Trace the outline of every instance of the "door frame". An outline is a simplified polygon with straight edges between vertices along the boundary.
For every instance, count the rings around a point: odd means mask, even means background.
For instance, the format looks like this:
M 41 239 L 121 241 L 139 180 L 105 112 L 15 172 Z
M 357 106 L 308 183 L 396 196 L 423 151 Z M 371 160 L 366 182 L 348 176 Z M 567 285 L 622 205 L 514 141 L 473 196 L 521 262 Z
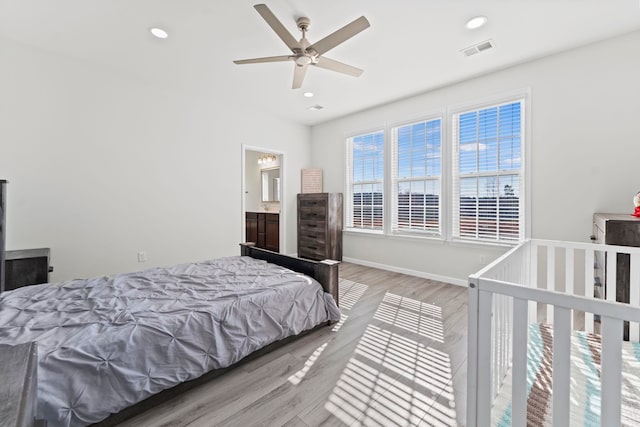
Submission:
M 280 199 L 279 226 L 280 253 L 286 254 L 287 245 L 286 242 L 286 235 L 285 218 L 287 193 L 286 191 L 285 166 L 285 152 L 280 150 L 263 147 L 252 146 L 243 143 L 241 146 L 241 238 L 242 243 L 246 241 L 246 205 L 245 201 L 246 189 L 245 175 L 246 169 L 246 151 L 253 151 L 268 154 L 274 154 L 278 156 L 280 161 L 280 187 L 281 195 Z

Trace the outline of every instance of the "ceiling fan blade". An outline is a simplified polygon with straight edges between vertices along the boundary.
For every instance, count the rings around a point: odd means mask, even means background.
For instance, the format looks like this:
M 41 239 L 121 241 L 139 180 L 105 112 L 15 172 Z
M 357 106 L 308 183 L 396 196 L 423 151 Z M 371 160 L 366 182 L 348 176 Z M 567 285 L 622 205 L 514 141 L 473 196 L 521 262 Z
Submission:
M 276 56 L 256 58 L 239 60 L 232 61 L 236 64 L 247 64 L 256 63 L 277 62 L 281 62 L 291 60 L 296 57 L 285 55 L 281 56 Z
M 297 89 L 301 87 L 308 67 L 307 65 L 300 66 L 296 65 L 294 71 L 294 75 L 293 80 L 292 89 Z
M 364 30 L 368 28 L 370 25 L 369 21 L 363 16 L 348 24 L 317 42 L 308 47 L 307 50 L 313 49 L 319 56 L 340 44 Z
M 299 43 L 277 18 L 265 4 L 258 4 L 253 6 L 267 23 L 276 33 L 287 46 L 294 52 L 301 49 Z
M 356 67 L 351 66 L 338 61 L 334 60 L 324 57 L 319 57 L 318 62 L 314 65 L 320 68 L 322 68 L 353 76 L 358 78 L 363 72 L 363 70 Z

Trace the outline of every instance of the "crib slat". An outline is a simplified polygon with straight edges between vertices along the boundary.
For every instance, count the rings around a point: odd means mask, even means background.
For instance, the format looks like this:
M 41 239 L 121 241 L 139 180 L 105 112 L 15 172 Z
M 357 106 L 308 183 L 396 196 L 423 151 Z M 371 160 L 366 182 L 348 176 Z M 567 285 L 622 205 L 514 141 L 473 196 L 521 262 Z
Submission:
M 547 246 L 547 289 L 550 290 L 555 291 L 555 246 Z M 553 306 L 547 304 L 547 316 L 546 321 L 549 323 L 553 323 L 553 315 L 554 311 Z
M 553 343 L 553 373 L 552 377 L 553 399 L 553 412 L 552 417 L 554 426 L 569 426 L 570 390 L 570 354 L 571 335 L 570 324 L 571 310 L 560 306 L 554 306 Z
M 574 295 L 574 249 L 567 247 L 565 250 L 565 293 L 572 295 Z M 570 327 L 573 329 L 573 316 L 572 314 Z
M 528 326 L 528 301 L 522 299 L 514 298 L 513 307 L 513 341 L 512 392 L 512 427 L 525 426 L 527 415 L 526 411 L 527 407 L 527 362 Z
M 539 288 L 538 281 L 538 244 L 532 241 L 530 244 L 531 245 L 530 252 L 530 264 L 529 268 L 530 282 L 529 287 L 534 288 Z M 537 314 L 537 303 L 534 301 L 530 301 L 528 313 L 529 313 L 529 323 L 538 323 Z
M 484 364 L 485 368 L 478 367 L 477 374 L 477 416 L 475 422 L 476 426 L 489 426 L 491 417 L 491 404 L 494 398 L 491 388 L 491 373 L 492 369 L 486 369 L 486 362 L 491 360 L 491 329 L 492 293 L 480 290 L 478 294 L 478 331 L 477 356 L 480 363 Z
M 640 306 L 640 254 L 632 254 L 630 257 L 630 304 L 636 306 Z M 631 341 L 640 341 L 640 325 L 635 322 L 630 322 L 629 329 L 630 327 L 630 332 L 629 337 Z
M 594 298 L 594 251 L 589 249 L 585 249 L 585 296 L 588 298 Z M 594 333 L 594 317 L 593 313 L 585 313 L 585 331 L 590 333 Z
M 468 338 L 467 345 L 468 353 L 467 376 L 467 427 L 476 427 L 478 386 L 477 379 L 479 360 L 477 353 L 478 345 L 478 324 L 479 296 L 478 279 L 470 279 L 469 280 L 468 305 L 468 317 L 467 321 L 468 327 Z
M 607 265 L 606 270 L 606 300 L 611 301 L 616 301 L 616 281 L 617 259 L 617 253 L 614 251 L 607 251 L 606 258 L 607 258 L 606 263 Z
M 601 376 L 602 380 L 601 391 L 601 402 L 602 406 L 601 421 L 601 426 L 617 426 L 621 424 L 621 388 L 622 376 L 621 372 L 622 366 L 621 357 L 622 353 L 623 321 L 612 317 L 602 316 L 602 359 Z

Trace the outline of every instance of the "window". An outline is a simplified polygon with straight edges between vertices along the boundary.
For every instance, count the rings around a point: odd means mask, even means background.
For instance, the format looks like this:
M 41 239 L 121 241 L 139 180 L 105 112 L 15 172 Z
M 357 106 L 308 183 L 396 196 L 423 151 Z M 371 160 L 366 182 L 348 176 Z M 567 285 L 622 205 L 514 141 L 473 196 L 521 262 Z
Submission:
M 353 137 L 348 139 L 347 147 L 347 190 L 348 194 L 346 207 L 347 213 L 346 217 L 347 227 L 362 229 L 383 230 L 384 174 L 384 131 L 378 131 Z
M 445 114 L 446 106 L 422 118 L 404 122 L 347 138 L 346 151 L 345 226 L 356 232 L 372 232 L 392 236 L 423 237 L 490 244 L 513 244 L 525 239 L 527 232 L 525 201 L 528 196 L 525 161 L 526 135 L 525 111 L 528 105 L 529 89 L 524 89 L 499 98 L 456 108 Z
M 392 232 L 418 232 L 433 235 L 441 235 L 440 206 L 441 172 L 441 118 L 399 126 L 392 129 L 392 189 L 393 193 L 392 202 L 392 219 L 391 228 Z
M 457 238 L 487 241 L 508 242 L 521 240 L 524 236 L 523 223 L 523 171 L 522 160 L 523 118 L 524 100 L 453 114 L 453 236 Z

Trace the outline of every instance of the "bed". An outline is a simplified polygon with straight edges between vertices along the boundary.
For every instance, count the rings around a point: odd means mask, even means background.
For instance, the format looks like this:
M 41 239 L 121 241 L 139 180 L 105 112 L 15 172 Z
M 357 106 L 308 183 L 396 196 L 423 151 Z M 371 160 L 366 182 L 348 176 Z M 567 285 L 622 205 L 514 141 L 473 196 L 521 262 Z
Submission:
M 532 240 L 523 243 L 469 278 L 467 426 L 640 426 L 640 281 L 640 248 L 542 240 Z M 616 263 L 620 256 L 629 257 L 630 303 L 617 302 L 615 285 L 617 272 Z M 599 290 L 597 277 L 602 273 L 606 278 L 607 286 Z M 606 260 L 604 266 L 597 260 Z
M 50 426 L 78 426 L 118 419 L 117 413 L 131 415 L 126 409 L 171 388 L 234 365 L 249 355 L 283 340 L 338 320 L 340 315 L 337 305 L 337 263 L 307 261 L 255 248 L 250 244 L 242 244 L 242 255 L 107 277 L 25 287 L 0 294 L 0 344 L 18 344 L 34 341 L 38 344 L 38 417 L 46 419 Z

